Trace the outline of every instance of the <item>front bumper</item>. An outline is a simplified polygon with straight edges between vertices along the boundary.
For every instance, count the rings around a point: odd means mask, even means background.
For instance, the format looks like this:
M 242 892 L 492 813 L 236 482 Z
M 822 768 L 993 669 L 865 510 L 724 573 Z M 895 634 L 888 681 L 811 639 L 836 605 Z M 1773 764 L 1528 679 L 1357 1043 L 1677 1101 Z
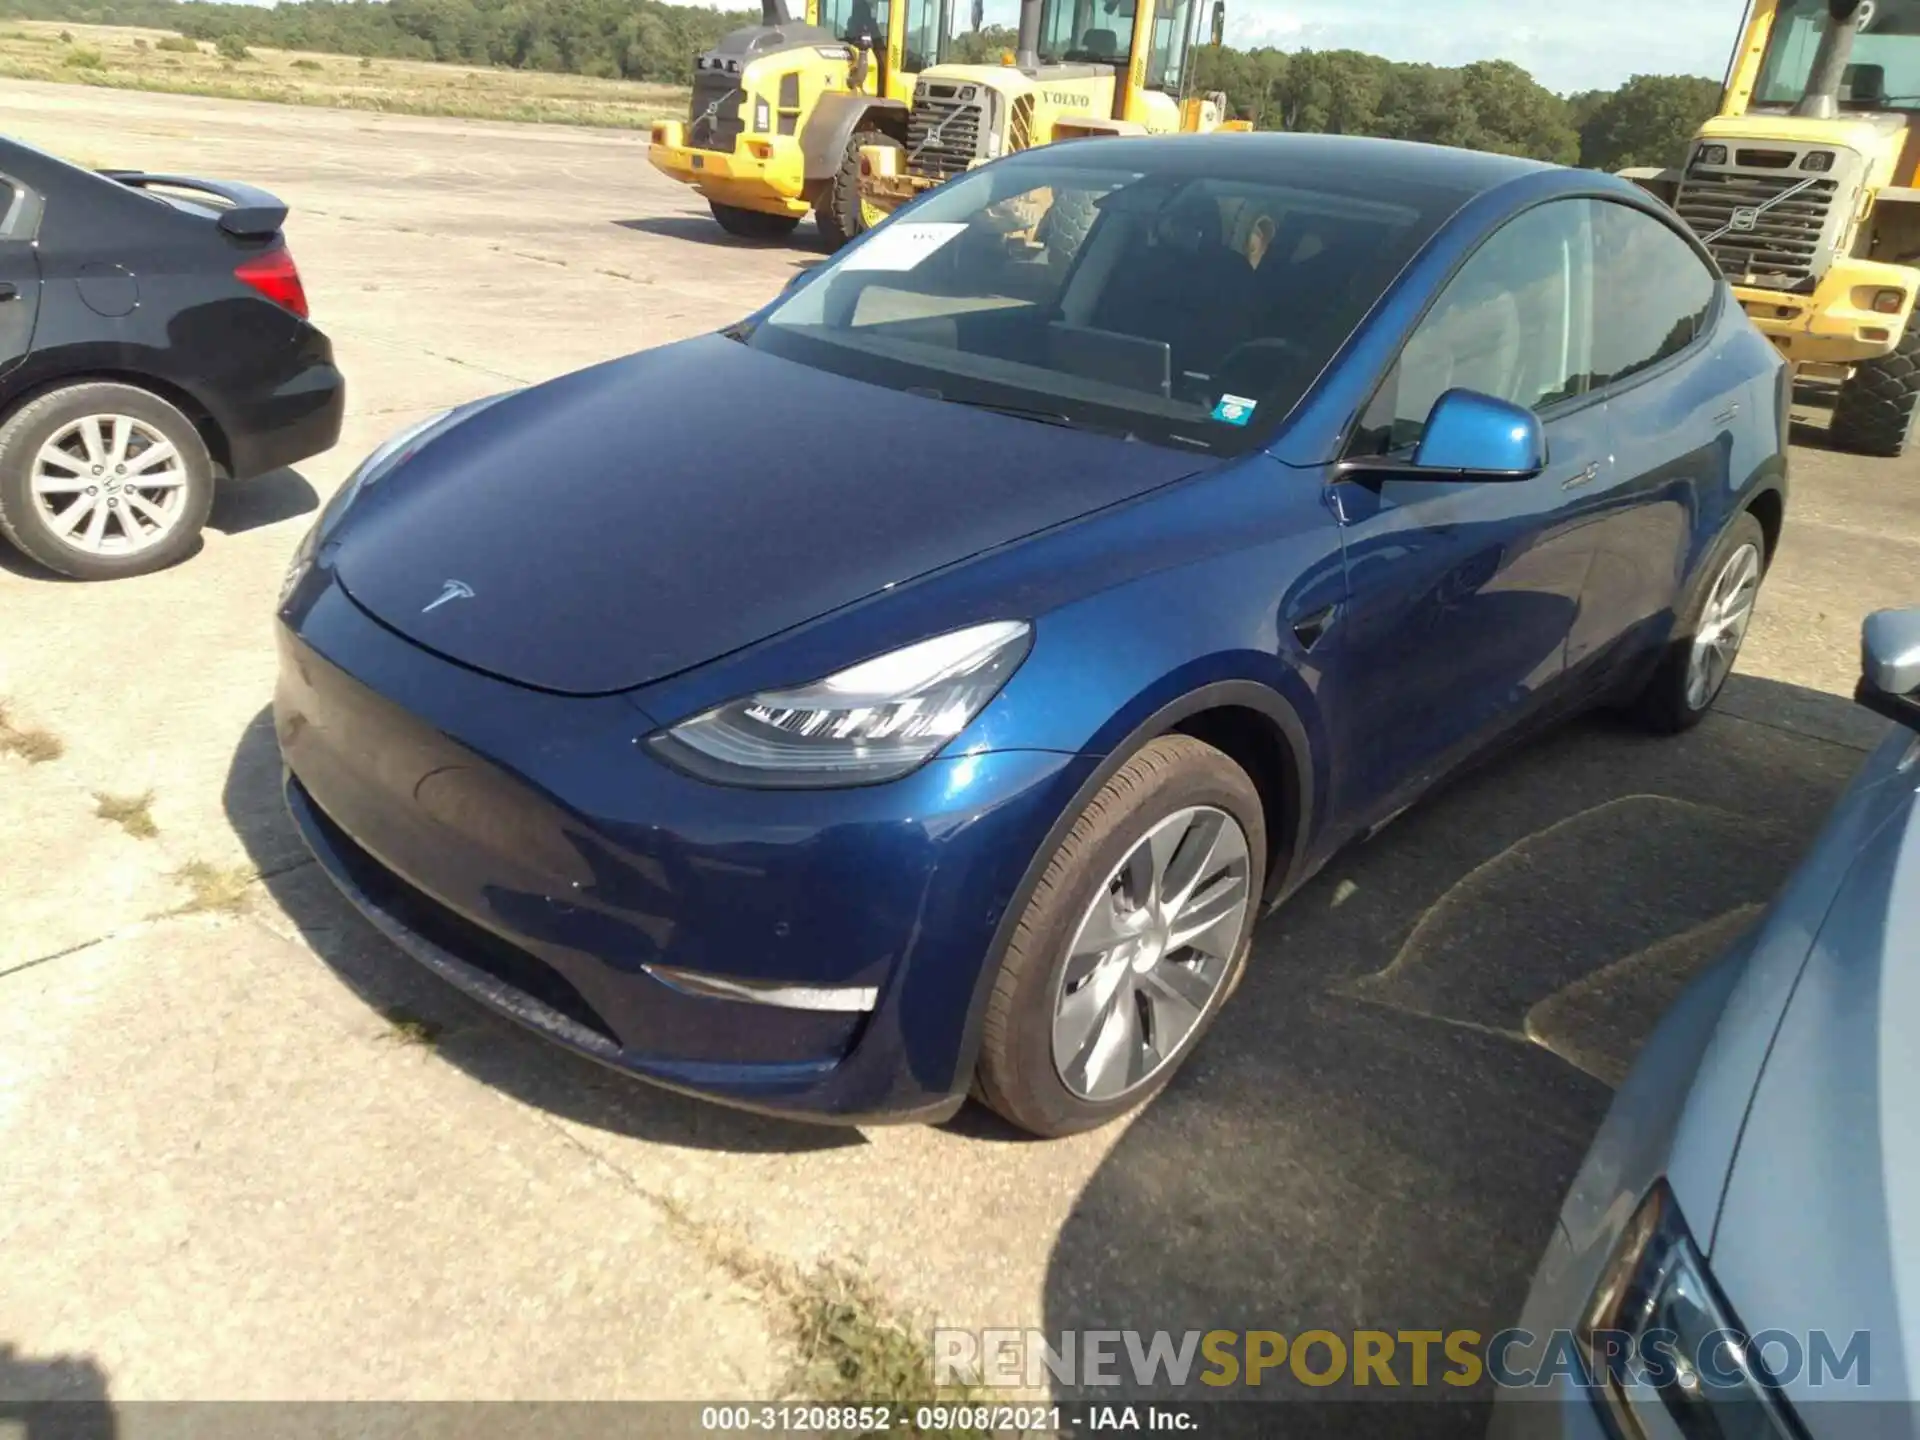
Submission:
M 682 122 L 657 122 L 652 128 L 648 157 L 654 167 L 676 181 L 693 187 L 709 200 L 759 212 L 804 217 L 812 207 L 806 193 L 804 158 L 796 137 L 743 134 L 730 152 L 688 146 Z
M 280 625 L 281 673 L 274 706 L 291 810 L 315 856 L 344 892 L 391 940 L 486 1005 L 572 1049 L 666 1086 L 761 1110 L 831 1121 L 940 1118 L 960 1105 L 970 1080 L 973 1021 L 1005 916 L 1045 835 L 1097 761 L 1043 751 L 946 756 L 889 785 L 834 791 L 761 791 L 711 785 L 673 772 L 636 742 L 653 727 L 624 697 L 564 697 L 515 687 L 438 658 L 379 626 L 322 573 L 302 583 Z M 657 964 L 740 981 L 874 990 L 871 1010 L 818 1010 L 690 993 L 651 974 Z
M 1754 323 L 1793 364 L 1850 364 L 1887 355 L 1895 348 L 1911 319 L 1920 276 L 1912 267 L 1844 257 L 1837 259 L 1811 295 L 1733 285 L 1734 294 Z M 1873 295 L 1882 290 L 1900 290 L 1906 298 L 1898 313 L 1883 313 L 1872 308 Z

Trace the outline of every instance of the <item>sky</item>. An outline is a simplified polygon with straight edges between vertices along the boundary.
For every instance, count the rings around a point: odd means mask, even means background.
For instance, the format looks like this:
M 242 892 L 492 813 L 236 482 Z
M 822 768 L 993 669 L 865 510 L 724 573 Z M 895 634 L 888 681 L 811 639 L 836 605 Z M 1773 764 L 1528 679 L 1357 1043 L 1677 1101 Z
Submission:
M 1549 88 L 1561 92 L 1614 87 L 1635 73 L 1683 73 L 1722 77 L 1745 11 L 1743 0 L 1428 0 L 1227 0 L 1227 43 L 1244 49 L 1266 44 L 1285 49 L 1356 49 L 1404 61 L 1456 65 L 1479 59 L 1511 59 Z M 987 21 L 1012 25 L 1017 11 L 1017 0 L 986 0 Z

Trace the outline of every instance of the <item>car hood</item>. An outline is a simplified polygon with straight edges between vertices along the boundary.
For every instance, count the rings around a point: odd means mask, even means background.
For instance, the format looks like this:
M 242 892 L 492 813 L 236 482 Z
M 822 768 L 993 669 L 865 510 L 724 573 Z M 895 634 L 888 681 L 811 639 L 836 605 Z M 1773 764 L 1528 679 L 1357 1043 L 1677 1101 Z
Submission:
M 1912 1098 L 1920 1092 L 1920 955 L 1920 820 L 1910 800 L 1884 821 L 1857 856 L 1830 908 L 1776 1034 L 1747 1116 L 1713 1236 L 1711 1266 L 1744 1328 L 1787 1330 L 1802 1338 L 1823 1330 L 1835 1356 L 1843 1355 L 1856 1330 L 1869 1333 L 1867 1386 L 1852 1377 L 1815 1386 L 1810 1371 L 1781 1376 L 1788 1393 L 1815 1434 L 1858 1434 L 1859 1414 L 1818 1402 L 1867 1398 L 1913 1400 L 1920 1385 L 1920 1127 Z
M 1206 463 L 1177 451 L 1023 420 L 848 380 L 712 335 L 626 357 L 517 393 L 456 425 L 361 493 L 336 531 L 332 565 L 349 595 L 390 627 L 445 657 L 516 682 L 563 693 L 608 693 L 652 682 L 937 569 L 1177 480 Z

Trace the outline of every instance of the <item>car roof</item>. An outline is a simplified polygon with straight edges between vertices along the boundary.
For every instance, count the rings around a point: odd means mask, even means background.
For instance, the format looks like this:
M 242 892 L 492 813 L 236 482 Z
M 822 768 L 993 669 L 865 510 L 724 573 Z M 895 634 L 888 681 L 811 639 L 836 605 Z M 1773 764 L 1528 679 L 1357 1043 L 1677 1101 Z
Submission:
M 1093 137 L 1078 141 L 1020 152 L 1004 163 L 1053 163 L 1094 164 L 1200 178 L 1252 180 L 1266 176 L 1276 181 L 1356 197 L 1391 200 L 1402 193 L 1422 209 L 1446 197 L 1459 205 L 1479 194 L 1528 175 L 1566 169 L 1548 162 L 1416 142 L 1357 136 L 1268 132 L 1219 132 L 1208 134 Z

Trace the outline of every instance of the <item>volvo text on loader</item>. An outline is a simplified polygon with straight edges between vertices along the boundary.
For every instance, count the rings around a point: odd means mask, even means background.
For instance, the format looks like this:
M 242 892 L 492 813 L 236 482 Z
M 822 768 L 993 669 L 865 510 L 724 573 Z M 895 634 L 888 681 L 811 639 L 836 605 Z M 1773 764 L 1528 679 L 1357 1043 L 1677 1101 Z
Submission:
M 1916 292 L 1920 292 L 1920 44 L 1920 0 L 1750 0 L 1747 22 L 1730 66 L 1719 113 L 1702 126 L 1682 168 L 1624 171 L 1673 206 L 1712 251 L 1747 312 L 1795 368 L 1797 379 L 1835 386 L 1830 436 L 1835 445 L 1859 453 L 1895 456 L 1907 447 L 1920 413 L 1920 330 L 1912 322 Z
M 945 57 L 951 28 L 951 0 L 807 0 L 804 18 L 795 21 L 784 0 L 762 0 L 762 24 L 733 31 L 696 60 L 689 120 L 655 123 L 648 158 L 663 173 L 694 188 L 707 199 L 717 222 L 730 233 L 755 239 L 785 236 L 812 210 L 823 237 L 836 249 L 878 217 L 862 211 L 858 172 L 860 146 L 888 138 L 884 132 L 862 127 L 871 105 L 903 114 L 918 74 Z
M 862 158 L 861 190 L 871 212 L 888 212 L 959 172 L 1003 154 L 1054 141 L 1085 136 L 1251 128 L 1244 122 L 1227 120 L 1225 95 L 1186 96 L 1187 67 L 1200 0 L 1021 0 L 1017 51 L 1008 65 L 937 65 L 920 74 L 896 142 L 866 148 Z M 1224 27 L 1224 2 L 1215 0 L 1211 43 L 1220 44 Z

